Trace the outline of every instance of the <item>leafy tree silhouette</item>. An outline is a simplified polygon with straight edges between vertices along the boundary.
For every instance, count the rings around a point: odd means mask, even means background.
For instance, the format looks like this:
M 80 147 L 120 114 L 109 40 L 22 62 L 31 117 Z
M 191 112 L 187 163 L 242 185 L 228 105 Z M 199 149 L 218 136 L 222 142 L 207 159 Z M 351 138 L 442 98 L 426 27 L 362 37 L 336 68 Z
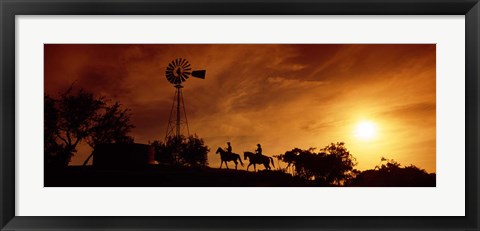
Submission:
M 156 140 L 151 143 L 154 149 L 154 159 L 160 163 L 167 164 L 172 164 L 176 163 L 176 158 L 173 152 L 173 148 L 171 151 L 169 148 L 171 146 L 168 146 L 164 143 L 160 141 Z
M 85 141 L 92 147 L 100 143 L 133 142 L 133 138 L 127 135 L 134 126 L 130 122 L 130 116 L 127 109 L 121 109 L 121 105 L 117 102 L 110 106 L 106 105 L 108 100 L 103 97 L 95 97 L 93 93 L 87 92 L 82 89 L 75 92 L 72 85 L 56 99 L 46 95 L 44 98 L 45 102 L 44 115 L 44 126 L 45 138 L 44 142 L 45 150 L 45 164 L 54 167 L 60 167 L 67 166 L 70 161 L 72 156 L 76 153 L 76 147 L 81 141 Z
M 133 143 L 134 139 L 130 136 L 128 134 L 134 126 L 130 122 L 129 109 L 121 109 L 121 105 L 119 102 L 115 102 L 112 106 L 106 106 L 100 109 L 101 111 L 100 116 L 93 119 L 95 124 L 91 130 L 91 135 L 87 137 L 86 141 L 93 149 L 97 144 L 114 143 Z
M 57 120 L 58 122 L 58 111 L 55 107 L 56 100 L 49 96 L 50 95 L 45 95 L 44 98 L 44 160 L 46 166 L 65 166 L 68 162 L 69 155 L 65 155 L 65 146 L 57 142 L 57 135 L 59 130 Z
M 428 173 L 424 170 L 412 165 L 401 168 L 401 164 L 393 160 L 382 157 L 380 166 L 377 166 L 373 169 L 362 171 L 352 181 L 348 183 L 348 186 L 393 187 L 434 187 L 436 184 L 436 173 Z
M 155 150 L 155 159 L 161 163 L 174 164 L 189 166 L 204 166 L 208 165 L 208 160 L 207 155 L 210 149 L 205 144 L 204 140 L 200 138 L 196 135 L 191 135 L 187 137 L 183 135 L 179 137 L 168 137 L 165 143 L 158 141 L 154 141 L 152 144 Z
M 336 143 L 332 143 L 321 149 L 319 153 L 315 153 L 315 148 L 311 148 L 306 150 L 295 148 L 282 154 L 277 157 L 278 159 L 288 163 L 287 169 L 290 165 L 294 165 L 296 174 L 300 177 L 307 180 L 313 180 L 318 185 L 342 185 L 351 180 L 357 172 L 354 168 L 356 161 L 355 159 L 346 148 L 344 142 L 338 142 Z

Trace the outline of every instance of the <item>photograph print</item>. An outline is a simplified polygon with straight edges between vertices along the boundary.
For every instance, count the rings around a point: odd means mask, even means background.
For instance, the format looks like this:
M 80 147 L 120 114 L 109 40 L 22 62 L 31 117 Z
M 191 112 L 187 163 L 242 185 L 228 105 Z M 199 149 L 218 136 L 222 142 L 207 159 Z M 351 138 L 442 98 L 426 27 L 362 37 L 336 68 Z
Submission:
M 44 187 L 436 187 L 436 44 L 44 44 Z

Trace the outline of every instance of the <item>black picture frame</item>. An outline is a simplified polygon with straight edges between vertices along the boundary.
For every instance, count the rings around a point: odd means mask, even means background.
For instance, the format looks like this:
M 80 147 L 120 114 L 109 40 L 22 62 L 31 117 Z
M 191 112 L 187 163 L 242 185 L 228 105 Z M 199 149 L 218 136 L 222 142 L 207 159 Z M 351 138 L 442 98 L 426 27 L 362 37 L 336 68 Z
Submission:
M 0 149 L 0 226 L 2 230 L 116 230 L 209 230 L 213 229 L 260 230 L 296 229 L 315 230 L 354 230 L 358 229 L 403 230 L 479 230 L 479 192 L 478 188 L 479 174 L 479 99 L 480 7 L 478 0 L 302 0 L 174 0 L 107 0 L 103 1 L 81 0 L 0 0 L 1 23 L 0 98 Z M 175 15 L 357 15 L 465 15 L 466 47 L 466 173 L 466 216 L 462 217 L 29 217 L 15 216 L 15 47 L 15 15 Z

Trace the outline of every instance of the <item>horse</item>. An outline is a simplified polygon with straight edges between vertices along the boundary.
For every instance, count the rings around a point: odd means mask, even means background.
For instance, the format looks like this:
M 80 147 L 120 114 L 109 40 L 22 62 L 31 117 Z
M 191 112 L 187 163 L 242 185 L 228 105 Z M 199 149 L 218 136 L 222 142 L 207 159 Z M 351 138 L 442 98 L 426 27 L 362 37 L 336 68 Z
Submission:
M 227 162 L 232 161 L 235 163 L 235 169 L 237 169 L 237 164 L 238 166 L 237 158 L 242 166 L 242 167 L 244 166 L 242 161 L 240 155 L 235 153 L 229 153 L 220 147 L 217 148 L 216 154 L 220 153 L 221 158 L 221 162 L 220 169 L 222 166 L 224 161 L 226 165 L 227 170 L 228 168 Z
M 246 160 L 248 158 L 250 162 L 248 166 L 247 165 L 247 170 L 248 172 L 248 168 L 253 164 L 255 172 L 256 170 L 256 164 L 263 164 L 265 167 L 265 169 L 270 170 L 271 168 L 269 164 L 270 164 L 270 160 L 272 165 L 275 168 L 273 159 L 274 158 L 263 155 L 258 155 L 251 152 L 244 152 L 244 160 Z

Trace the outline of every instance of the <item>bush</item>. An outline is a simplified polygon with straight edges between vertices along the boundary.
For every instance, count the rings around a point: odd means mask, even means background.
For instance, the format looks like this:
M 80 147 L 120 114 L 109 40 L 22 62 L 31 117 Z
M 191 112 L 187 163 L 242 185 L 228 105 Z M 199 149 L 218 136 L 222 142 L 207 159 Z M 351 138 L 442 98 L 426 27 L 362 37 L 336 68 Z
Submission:
M 187 137 L 183 136 L 177 137 L 168 137 L 165 142 L 155 141 L 152 144 L 155 150 L 155 159 L 161 163 L 172 164 L 176 164 L 190 166 L 204 166 L 208 165 L 208 160 L 207 155 L 210 149 L 205 144 L 204 140 L 200 138 L 196 135 L 191 135 Z
M 428 173 L 423 169 L 421 169 L 413 165 L 402 167 L 397 161 L 382 158 L 382 162 L 387 162 L 380 166 L 376 166 L 375 168 L 361 172 L 350 182 L 348 186 L 380 187 L 436 187 L 436 174 L 432 173 Z
M 314 181 L 318 186 L 335 185 L 341 185 L 352 179 L 356 172 L 353 168 L 356 164 L 355 159 L 346 148 L 343 142 L 336 143 L 332 143 L 324 148 L 319 153 L 315 153 L 313 148 L 305 150 L 296 148 L 276 157 L 285 162 L 288 163 L 288 167 L 292 165 L 295 167 L 295 173 L 300 177 L 304 179 Z

